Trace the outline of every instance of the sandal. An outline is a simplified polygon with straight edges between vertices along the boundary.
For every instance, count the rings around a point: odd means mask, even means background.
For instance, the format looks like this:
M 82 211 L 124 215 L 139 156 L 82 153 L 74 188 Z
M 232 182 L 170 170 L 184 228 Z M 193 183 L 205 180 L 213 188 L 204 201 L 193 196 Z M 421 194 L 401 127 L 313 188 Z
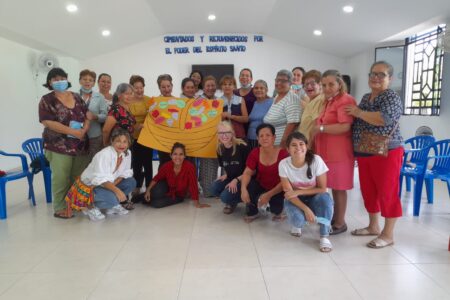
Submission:
M 342 225 L 344 226 L 339 227 L 339 228 L 333 225 L 332 224 L 330 235 L 336 235 L 347 231 L 348 227 L 347 229 L 347 224 Z
M 292 226 L 290 232 L 291 235 L 295 237 L 301 237 L 302 233 L 301 228 L 299 228 Z
M 226 205 L 223 209 L 223 213 L 226 214 L 232 214 L 234 211 L 236 207 L 237 206 Z
M 321 237 L 320 239 L 319 246 L 319 250 L 324 253 L 331 252 L 333 248 L 331 243 L 329 239 L 326 237 Z
M 260 217 L 260 216 L 259 212 L 258 214 L 256 214 L 252 216 L 246 216 L 245 215 L 244 220 L 246 223 L 250 223 L 252 222 L 256 219 Z
M 279 213 L 281 214 L 275 215 L 272 217 L 272 221 L 277 222 L 282 222 L 286 219 L 286 215 L 283 214 L 283 213 Z
M 394 244 L 394 242 L 392 241 L 389 242 L 382 239 L 378 237 L 367 243 L 367 247 L 375 249 L 380 249 L 385 247 L 390 246 Z
M 56 212 L 52 215 L 56 218 L 65 219 L 69 219 L 74 217 L 74 215 L 72 214 L 70 214 L 66 211 L 59 211 L 61 212 Z
M 378 233 L 373 233 L 369 231 L 367 227 L 366 228 L 362 228 L 356 229 L 352 231 L 351 232 L 352 235 L 357 236 L 377 236 L 380 234 Z
M 132 210 L 136 207 L 134 207 L 134 203 L 133 203 L 129 201 L 125 201 L 120 203 L 122 206 L 122 207 L 128 210 Z

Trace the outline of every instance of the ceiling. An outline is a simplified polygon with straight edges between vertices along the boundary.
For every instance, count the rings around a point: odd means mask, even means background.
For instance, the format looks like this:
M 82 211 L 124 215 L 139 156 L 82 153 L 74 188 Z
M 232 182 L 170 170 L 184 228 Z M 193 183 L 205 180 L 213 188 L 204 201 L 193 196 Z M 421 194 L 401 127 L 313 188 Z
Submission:
M 378 43 L 391 39 L 401 39 L 412 32 L 408 29 L 423 30 L 427 26 L 432 26 L 450 21 L 450 0 L 317 0 L 313 1 L 293 0 L 230 0 L 226 1 L 204 0 L 187 1 L 181 0 L 70 0 L 66 1 L 54 0 L 0 0 L 0 36 L 45 51 L 51 51 L 81 59 L 86 59 L 166 34 L 201 33 L 256 33 L 266 35 L 311 49 L 332 54 L 341 57 L 350 57 Z M 69 2 L 77 5 L 79 9 L 76 14 L 69 14 L 64 8 Z M 342 7 L 349 4 L 354 6 L 353 14 L 342 13 Z M 108 28 L 111 32 L 111 36 L 107 38 L 101 37 L 101 30 Z M 207 20 L 208 13 L 214 13 L 218 18 L 213 22 Z M 319 38 L 312 34 L 314 29 L 319 29 L 324 33 Z

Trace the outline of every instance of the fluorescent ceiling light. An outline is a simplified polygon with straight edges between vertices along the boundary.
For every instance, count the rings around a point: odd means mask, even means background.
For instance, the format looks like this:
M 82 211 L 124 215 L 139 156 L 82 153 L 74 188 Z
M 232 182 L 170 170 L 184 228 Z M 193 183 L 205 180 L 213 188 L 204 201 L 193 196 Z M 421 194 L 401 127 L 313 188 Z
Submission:
M 107 30 L 103 30 L 101 34 L 105 37 L 110 36 L 111 33 L 110 30 L 109 30 L 105 29 Z
M 210 14 L 208 17 L 208 20 L 213 21 L 217 18 L 216 17 L 214 14 Z
M 321 36 L 322 35 L 322 31 L 320 30 L 315 30 L 314 29 L 313 34 L 317 36 Z
M 355 10 L 354 9 L 352 6 L 348 5 L 346 6 L 345 6 L 341 9 L 346 13 L 351 13 Z
M 74 13 L 78 11 L 78 7 L 74 4 L 69 4 L 66 6 L 66 10 L 71 13 Z

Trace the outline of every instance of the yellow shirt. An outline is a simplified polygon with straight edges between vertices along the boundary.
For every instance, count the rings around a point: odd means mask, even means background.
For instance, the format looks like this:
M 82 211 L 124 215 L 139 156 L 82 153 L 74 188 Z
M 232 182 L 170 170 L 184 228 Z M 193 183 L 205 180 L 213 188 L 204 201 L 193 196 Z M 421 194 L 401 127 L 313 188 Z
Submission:
M 319 94 L 318 96 L 313 99 L 308 103 L 306 105 L 303 112 L 298 130 L 300 132 L 305 135 L 310 143 L 310 133 L 312 129 L 316 122 L 316 120 L 320 115 L 323 109 L 325 101 L 325 98 L 323 94 Z
M 134 102 L 129 105 L 129 110 L 136 120 L 136 124 L 143 124 L 148 113 L 150 97 L 146 96 L 143 96 L 143 99 L 139 101 Z M 139 136 L 140 130 L 135 130 L 133 136 L 136 140 Z

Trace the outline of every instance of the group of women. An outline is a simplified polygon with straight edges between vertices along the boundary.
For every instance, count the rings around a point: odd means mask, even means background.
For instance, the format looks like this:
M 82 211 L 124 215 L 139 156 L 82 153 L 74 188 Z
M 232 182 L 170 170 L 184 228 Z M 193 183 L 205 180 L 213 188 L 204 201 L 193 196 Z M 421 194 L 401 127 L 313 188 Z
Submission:
M 193 71 L 188 78 L 183 79 L 181 97 L 215 99 L 218 85 L 222 91 L 224 107 L 217 133 L 218 142 L 217 159 L 199 159 L 199 179 L 194 164 L 187 158 L 185 146 L 175 141 L 171 153 L 159 152 L 160 164 L 157 176 L 152 174 L 152 149 L 137 143 L 137 138 L 147 115 L 149 99 L 144 93 L 145 81 L 141 76 L 133 75 L 128 83 L 119 84 L 114 94 L 110 95 L 111 77 L 105 73 L 98 76 L 99 93 L 91 91 L 97 77 L 93 71 L 83 70 L 80 74 L 81 91 L 77 93 L 69 92 L 70 83 L 64 70 L 56 68 L 50 71 L 45 85 L 52 91 L 42 98 L 39 107 L 40 122 L 44 125 L 44 147 L 53 173 L 52 180 L 55 217 L 64 218 L 72 217 L 66 209 L 66 193 L 78 175 L 82 184 L 93 187 L 93 204 L 83 211 L 93 220 L 103 219 L 105 214 L 124 214 L 135 207 L 133 203 L 141 201 L 154 207 L 162 207 L 182 202 L 185 197 L 190 197 L 198 208 L 210 206 L 199 202 L 199 185 L 205 197 L 218 196 L 225 205 L 224 214 L 232 214 L 239 203 L 244 203 L 246 209 L 245 222 L 251 222 L 268 210 L 273 214 L 272 221 L 282 221 L 287 214 L 292 236 L 301 236 L 301 228 L 308 223 L 320 223 L 320 236 L 319 249 L 326 253 L 333 249 L 328 235 L 347 232 L 345 217 L 347 202 L 347 190 L 352 189 L 355 157 L 358 162 L 360 186 L 365 206 L 369 214 L 369 226 L 351 231 L 356 236 L 377 236 L 366 245 L 373 248 L 381 248 L 392 244 L 395 221 L 403 214 L 397 189 L 403 150 L 398 122 L 402 111 L 401 99 L 389 87 L 393 72 L 392 66 L 385 62 L 376 62 L 371 67 L 368 81 L 371 92 L 365 95 L 359 105 L 347 92 L 341 73 L 332 69 L 322 73 L 316 70 L 306 72 L 301 68 L 278 71 L 275 80 L 275 97 L 269 97 L 267 82 L 258 79 L 252 86 L 253 76 L 250 69 L 242 69 L 239 75 L 239 89 L 233 76 L 224 76 L 217 85 L 216 78 Z M 353 152 L 365 131 L 390 136 L 388 157 Z M 172 77 L 166 73 L 159 76 L 157 81 L 161 96 L 172 97 Z M 382 231 L 379 224 L 379 212 L 386 219 Z M 332 199 L 326 191 L 327 187 L 332 190 Z M 128 194 L 133 196 L 134 202 L 129 200 Z M 223 173 L 218 174 L 219 165 Z M 146 191 L 142 190 L 145 181 Z

